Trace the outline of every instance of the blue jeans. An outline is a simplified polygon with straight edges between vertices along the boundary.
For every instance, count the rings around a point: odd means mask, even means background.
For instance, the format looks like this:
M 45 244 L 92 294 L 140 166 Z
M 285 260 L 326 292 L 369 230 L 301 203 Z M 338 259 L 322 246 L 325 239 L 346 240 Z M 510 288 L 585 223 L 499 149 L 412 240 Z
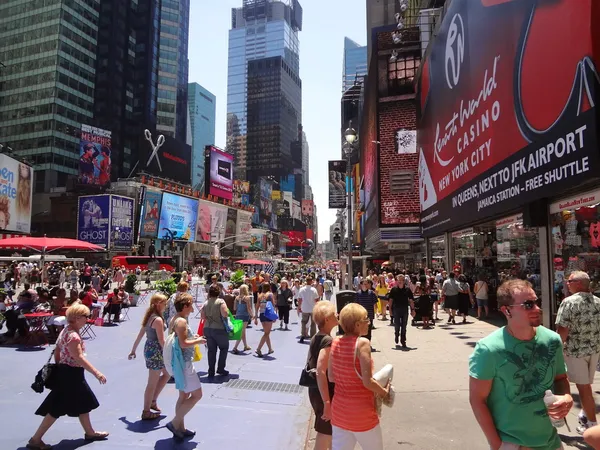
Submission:
M 208 371 L 209 375 L 214 375 L 216 359 L 217 347 L 219 348 L 219 355 L 217 367 L 218 372 L 225 370 L 226 361 L 229 347 L 229 337 L 227 332 L 223 329 L 205 328 L 204 331 L 204 335 L 207 339 L 208 353 Z

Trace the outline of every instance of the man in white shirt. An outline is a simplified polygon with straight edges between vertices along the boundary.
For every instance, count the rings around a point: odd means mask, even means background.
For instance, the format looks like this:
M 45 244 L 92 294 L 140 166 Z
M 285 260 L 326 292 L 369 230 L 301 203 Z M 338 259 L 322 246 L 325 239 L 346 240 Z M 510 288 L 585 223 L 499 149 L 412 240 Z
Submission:
M 310 339 L 316 334 L 316 325 L 312 316 L 312 312 L 315 304 L 319 299 L 319 295 L 316 289 L 313 285 L 313 279 L 309 276 L 306 280 L 306 284 L 298 291 L 298 310 L 302 312 L 301 327 L 301 332 L 300 343 L 303 343 L 306 338 L 309 338 L 307 335 L 307 327 L 309 318 L 311 322 L 310 328 Z

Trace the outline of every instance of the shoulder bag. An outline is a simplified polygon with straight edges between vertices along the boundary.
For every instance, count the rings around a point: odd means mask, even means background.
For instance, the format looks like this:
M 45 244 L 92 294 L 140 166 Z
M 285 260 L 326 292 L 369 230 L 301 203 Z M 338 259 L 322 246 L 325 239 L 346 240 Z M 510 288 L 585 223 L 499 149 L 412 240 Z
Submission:
M 310 369 L 310 361 L 312 357 L 313 351 L 313 341 L 310 346 L 305 367 L 302 369 L 299 381 L 299 385 L 309 388 L 318 388 L 318 385 L 316 377 L 317 372 L 315 368 Z
M 46 364 L 39 370 L 31 387 L 36 393 L 43 393 L 44 388 L 51 390 L 55 388 L 57 384 L 58 378 L 57 372 L 58 364 L 50 362 L 56 350 L 56 346 L 51 353 Z

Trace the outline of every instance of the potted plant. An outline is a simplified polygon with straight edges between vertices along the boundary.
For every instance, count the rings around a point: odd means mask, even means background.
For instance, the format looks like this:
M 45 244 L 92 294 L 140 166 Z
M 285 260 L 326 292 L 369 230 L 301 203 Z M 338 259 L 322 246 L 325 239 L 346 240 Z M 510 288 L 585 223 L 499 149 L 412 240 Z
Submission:
M 124 290 L 129 294 L 130 306 L 136 306 L 139 299 L 139 294 L 140 296 L 139 290 L 136 289 L 137 277 L 134 273 L 127 276 L 125 283 Z
M 243 270 L 240 269 L 232 273 L 230 277 L 230 284 L 231 284 L 233 288 L 238 288 L 243 284 L 245 275 Z

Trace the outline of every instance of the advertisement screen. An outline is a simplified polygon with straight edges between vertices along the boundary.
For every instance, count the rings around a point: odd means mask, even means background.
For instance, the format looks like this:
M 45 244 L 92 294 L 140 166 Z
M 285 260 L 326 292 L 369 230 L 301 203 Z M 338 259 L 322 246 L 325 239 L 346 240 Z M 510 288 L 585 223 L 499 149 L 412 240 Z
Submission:
M 248 249 L 251 251 L 264 251 L 266 248 L 266 240 L 267 238 L 266 233 L 267 231 L 263 229 L 252 228 L 249 232 L 250 234 L 250 244 Z
M 249 205 L 250 183 L 246 181 L 234 180 L 233 183 L 233 194 L 232 201 L 236 204 Z M 246 203 L 243 202 L 246 201 Z
M 346 174 L 347 162 L 343 160 L 338 160 L 334 161 L 329 161 L 329 209 L 335 209 L 346 208 Z
M 302 215 L 307 216 L 312 216 L 313 214 L 313 201 L 311 200 L 302 200 L 301 204 L 302 206 Z
M 161 209 L 158 235 L 160 239 L 191 241 L 195 241 L 196 231 L 196 224 L 198 216 L 198 200 L 193 198 L 181 196 L 165 192 L 163 195 Z
M 77 239 L 91 243 L 107 249 L 109 241 L 110 198 L 110 195 L 97 195 L 95 196 L 82 196 L 78 198 Z
M 113 132 L 83 124 L 81 126 L 79 171 L 79 183 L 84 184 L 105 186 L 110 183 L 111 173 L 112 133 Z
M 238 210 L 237 215 L 236 234 L 237 238 L 236 243 L 240 246 L 246 247 L 250 246 L 250 242 L 249 233 L 252 228 L 252 213 L 246 211 Z
M 298 231 L 283 231 L 282 234 L 286 235 L 289 240 L 287 244 L 288 247 L 304 247 L 307 245 L 306 240 L 306 233 Z
M 283 191 L 282 193 L 283 205 L 283 216 L 290 217 L 292 216 L 292 212 L 293 196 L 292 192 Z
M 293 200 L 292 203 L 292 218 L 299 220 L 301 220 L 301 215 L 302 217 L 301 210 L 301 206 L 299 201 L 297 200 Z
M 141 230 L 141 237 L 150 237 L 152 238 L 157 237 L 159 224 L 162 199 L 162 192 L 146 190 L 143 208 L 143 212 Z
M 206 146 L 208 168 L 207 173 L 209 173 L 208 183 L 206 183 L 207 189 L 206 194 L 232 201 L 233 193 L 233 155 L 227 153 L 212 146 Z
M 295 191 L 295 176 L 293 175 L 288 175 L 280 178 L 280 187 L 282 191 L 296 192 Z
M 112 195 L 110 200 L 111 204 L 110 229 L 110 244 L 109 248 L 113 250 L 131 250 L 133 243 L 134 209 L 134 200 L 130 198 Z
M 228 207 L 211 202 L 199 200 L 199 218 L 197 225 L 196 240 L 206 242 L 223 242 L 225 235 L 227 219 L 227 213 Z
M 418 85 L 417 144 L 420 150 L 419 181 L 423 235 L 431 236 L 463 224 L 504 212 L 543 197 L 553 196 L 599 173 L 600 167 L 596 138 L 595 110 L 598 82 L 597 62 L 592 49 L 592 0 L 518 1 L 514 0 L 490 1 L 455 0 L 450 5 L 422 70 Z M 564 27 L 566 17 L 570 26 Z
M 33 169 L 29 166 L 3 154 L 0 155 L 0 230 L 29 233 L 31 225 L 32 195 L 32 185 Z
M 160 133 L 153 132 L 151 135 L 152 144 L 147 140 L 145 136 L 141 138 L 140 145 L 140 159 L 139 170 L 154 176 L 170 179 L 182 184 L 190 185 L 192 169 L 191 164 L 192 151 L 190 146 L 169 136 L 164 136 L 164 143 L 154 151 L 153 144 L 155 147 Z

